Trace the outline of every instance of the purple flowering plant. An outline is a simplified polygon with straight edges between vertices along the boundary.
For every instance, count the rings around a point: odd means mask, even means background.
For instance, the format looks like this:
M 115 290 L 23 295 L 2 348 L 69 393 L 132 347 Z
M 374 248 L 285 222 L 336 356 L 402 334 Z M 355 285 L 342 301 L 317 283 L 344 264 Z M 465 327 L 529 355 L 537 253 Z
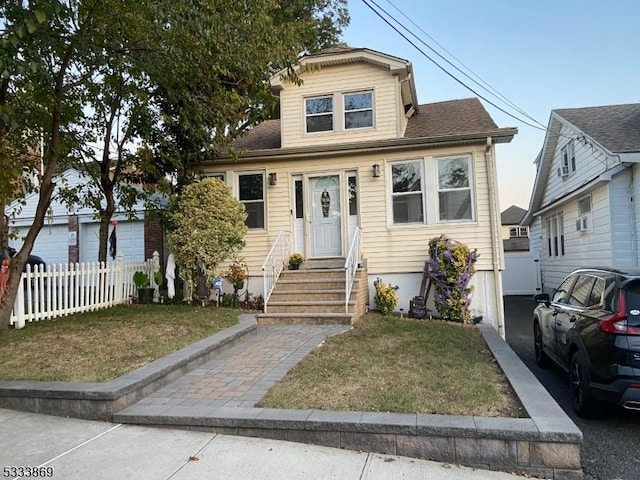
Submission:
M 429 257 L 428 264 L 429 278 L 435 289 L 434 297 L 436 309 L 440 317 L 447 319 L 464 323 L 471 323 L 471 312 L 469 308 L 473 287 L 469 283 L 475 271 L 475 264 L 479 255 L 476 249 L 472 250 L 464 244 L 453 240 L 444 234 L 429 240 Z

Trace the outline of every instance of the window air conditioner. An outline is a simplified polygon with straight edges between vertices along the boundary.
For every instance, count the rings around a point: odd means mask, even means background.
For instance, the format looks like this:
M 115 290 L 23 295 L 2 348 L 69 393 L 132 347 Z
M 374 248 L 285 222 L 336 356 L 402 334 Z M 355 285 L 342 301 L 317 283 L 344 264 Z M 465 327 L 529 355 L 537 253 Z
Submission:
M 580 232 L 586 231 L 587 229 L 587 218 L 588 217 L 584 216 L 579 218 L 576 221 L 576 230 Z

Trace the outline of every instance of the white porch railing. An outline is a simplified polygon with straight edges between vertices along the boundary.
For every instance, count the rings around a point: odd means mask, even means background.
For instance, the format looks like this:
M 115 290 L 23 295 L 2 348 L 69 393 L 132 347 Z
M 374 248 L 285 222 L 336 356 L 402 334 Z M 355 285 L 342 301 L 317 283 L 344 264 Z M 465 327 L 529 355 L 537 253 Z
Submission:
M 290 232 L 286 231 L 280 231 L 273 245 L 262 266 L 264 291 L 264 313 L 267 313 L 267 306 L 269 298 L 275 287 L 276 282 L 290 254 Z
M 157 288 L 153 273 L 159 270 L 159 254 L 154 252 L 153 258 L 146 260 L 125 260 L 123 255 L 119 254 L 115 262 L 85 263 L 48 265 L 42 269 L 37 265 L 33 270 L 27 264 L 27 271 L 22 273 L 21 284 L 18 291 L 9 323 L 16 328 L 23 328 L 26 321 L 36 321 L 64 316 L 75 313 L 95 310 L 129 302 L 136 289 L 132 275 L 137 271 L 143 271 L 151 278 L 151 288 Z
M 362 244 L 362 231 L 360 227 L 356 227 L 349 251 L 345 261 L 346 278 L 345 287 L 345 312 L 348 313 L 348 307 L 350 296 L 352 290 L 356 272 L 359 264 Z

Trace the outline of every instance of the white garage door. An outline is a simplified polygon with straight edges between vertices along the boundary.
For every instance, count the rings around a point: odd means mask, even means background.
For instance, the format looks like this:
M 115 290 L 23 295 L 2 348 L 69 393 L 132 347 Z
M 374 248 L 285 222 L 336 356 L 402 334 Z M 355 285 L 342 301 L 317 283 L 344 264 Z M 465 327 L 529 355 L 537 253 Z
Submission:
M 117 242 L 117 253 L 123 252 L 125 259 L 135 259 L 140 260 L 144 259 L 144 221 L 119 221 L 116 232 Z M 92 223 L 90 224 L 82 224 L 81 231 L 81 241 L 80 262 L 95 262 L 98 260 L 99 240 L 99 224 Z M 109 235 L 114 227 L 113 226 L 109 226 Z M 109 256 L 107 260 L 112 260 Z
M 502 273 L 503 291 L 504 295 L 526 295 L 540 293 L 540 280 L 539 263 L 531 252 L 505 252 L 505 269 Z
M 39 233 L 34 244 L 34 247 L 31 253 L 41 257 L 48 264 L 68 263 L 68 226 L 66 225 L 45 225 Z M 23 227 L 18 229 L 18 239 L 10 241 L 10 245 L 19 250 L 23 244 L 22 237 L 26 236 L 29 228 Z

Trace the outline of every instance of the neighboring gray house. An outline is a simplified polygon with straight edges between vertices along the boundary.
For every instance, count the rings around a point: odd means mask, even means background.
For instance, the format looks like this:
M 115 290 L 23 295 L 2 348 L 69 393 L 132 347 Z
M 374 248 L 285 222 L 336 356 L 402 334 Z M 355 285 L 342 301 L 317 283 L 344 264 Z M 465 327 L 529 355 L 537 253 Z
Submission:
M 543 291 L 551 292 L 573 268 L 585 266 L 639 267 L 640 213 L 636 193 L 640 193 L 640 104 L 629 104 L 554 110 L 551 114 L 547 133 L 542 150 L 536 160 L 537 172 L 529 209 L 521 223 L 530 227 L 530 250 L 538 253 L 541 261 Z
M 527 212 L 528 211 L 515 205 L 512 205 L 501 213 L 502 234 L 503 246 L 505 252 L 520 251 L 529 251 L 529 230 L 527 226 L 522 226 L 521 222 Z

